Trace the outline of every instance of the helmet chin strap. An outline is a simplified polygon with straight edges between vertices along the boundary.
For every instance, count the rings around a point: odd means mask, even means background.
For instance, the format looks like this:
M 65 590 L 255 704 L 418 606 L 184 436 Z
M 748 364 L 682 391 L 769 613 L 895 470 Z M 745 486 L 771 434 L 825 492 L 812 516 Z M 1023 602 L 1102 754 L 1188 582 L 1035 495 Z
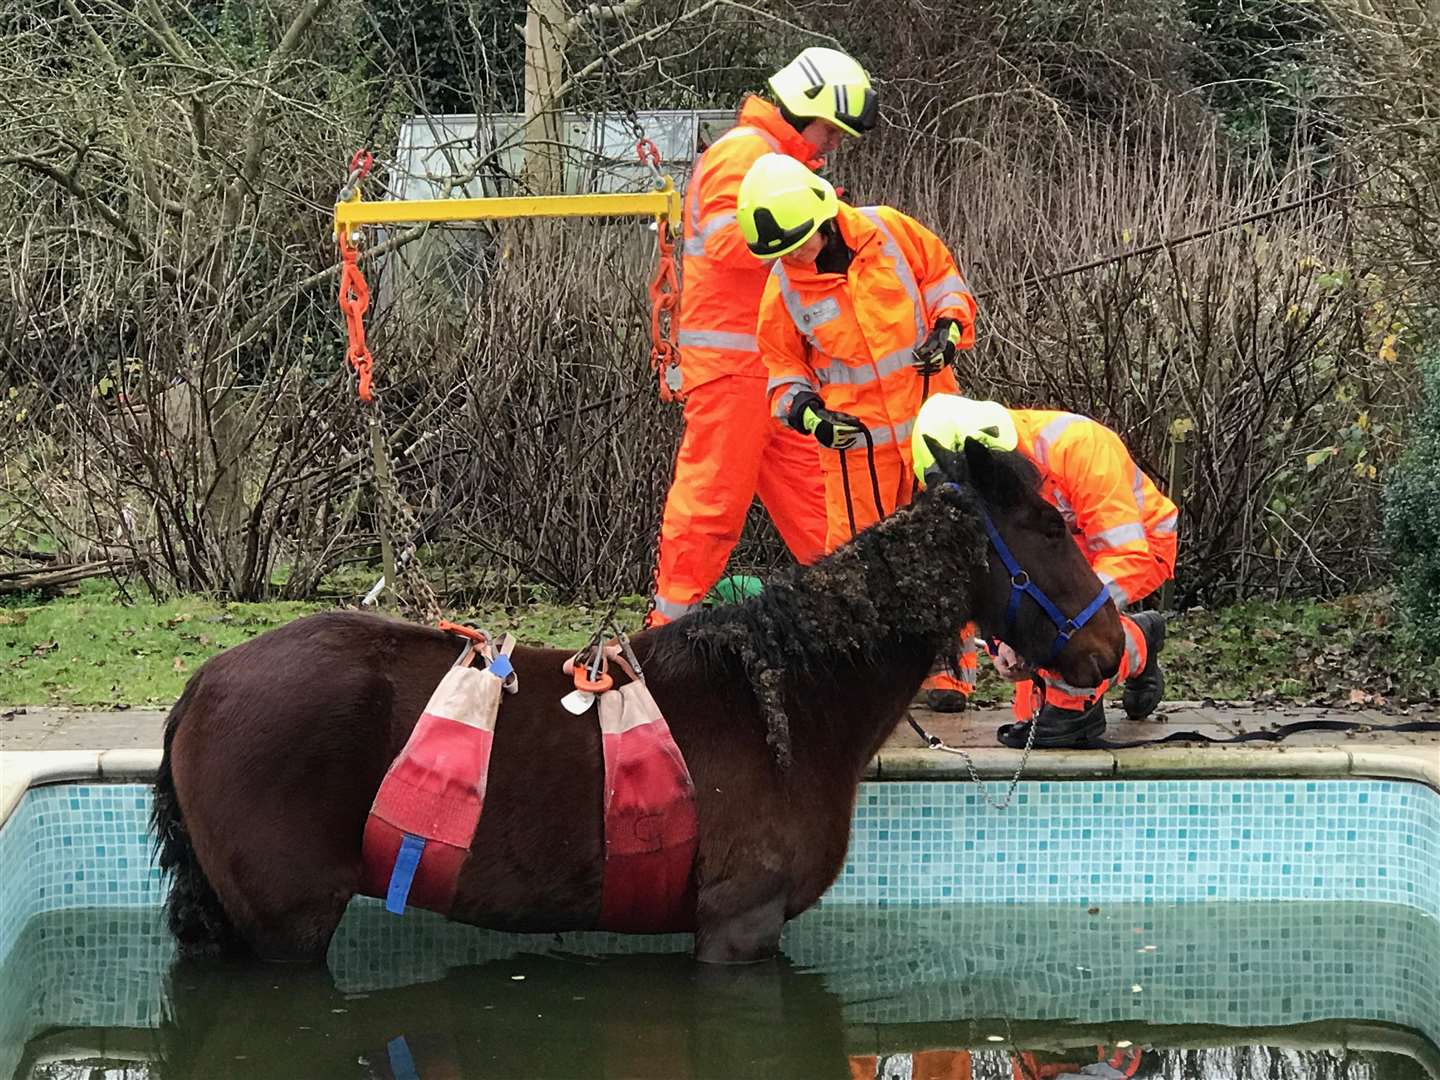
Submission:
M 798 134 L 803 134 L 804 129 L 811 123 L 814 118 L 797 116 L 783 103 L 777 103 L 782 117 Z

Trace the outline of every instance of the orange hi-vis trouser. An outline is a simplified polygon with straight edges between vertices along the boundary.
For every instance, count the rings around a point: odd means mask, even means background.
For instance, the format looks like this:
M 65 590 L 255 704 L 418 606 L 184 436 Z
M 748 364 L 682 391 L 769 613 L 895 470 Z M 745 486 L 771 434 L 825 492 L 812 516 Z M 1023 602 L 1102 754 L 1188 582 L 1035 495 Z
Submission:
M 875 447 L 874 456 L 876 476 L 883 507 L 877 510 L 864 441 L 844 453 L 843 470 L 840 452 L 822 449 L 819 454 L 823 477 L 826 523 L 825 552 L 831 551 L 852 539 L 846 500 L 846 473 L 856 530 L 860 531 L 897 509 L 910 504 L 914 482 L 907 440 L 897 448 L 893 442 Z M 961 629 L 956 653 L 942 659 L 942 666 L 925 680 L 923 689 L 952 690 L 968 695 L 973 694 L 978 671 L 978 655 L 973 646 L 965 646 L 975 638 L 976 629 L 972 623 Z
M 852 1055 L 848 1057 L 850 1080 L 889 1080 L 903 1075 L 913 1080 L 973 1080 L 973 1056 L 971 1051 L 963 1049 L 942 1049 L 909 1051 L 882 1055 Z
M 723 572 L 728 559 L 741 534 L 750 504 L 757 494 L 793 556 L 803 565 L 815 561 L 825 550 L 825 508 L 814 441 L 774 422 L 769 412 L 763 377 L 725 376 L 700 384 L 687 394 L 684 406 L 685 425 L 663 514 L 654 607 L 646 624 L 660 626 L 697 608 Z
M 1062 709 L 1081 711 L 1100 698 L 1112 685 L 1123 682 L 1143 669 L 1147 661 L 1148 653 L 1146 642 L 1138 626 L 1129 618 L 1122 614 L 1121 621 L 1126 637 L 1126 644 L 1119 668 L 1114 678 L 1094 688 L 1081 688 L 1070 686 L 1055 672 L 1044 670 L 1037 672 L 1044 685 L 1043 702 Z M 1027 678 L 1015 685 L 1012 709 L 1017 719 L 1024 721 L 1032 719 L 1038 710 L 1043 695 L 1036 694 L 1036 682 Z
M 1126 637 L 1126 646 L 1116 676 L 1095 688 L 1077 688 L 1069 685 L 1055 672 L 1042 670 L 1037 673 L 1044 684 L 1043 702 L 1062 709 L 1080 711 L 1100 699 L 1111 686 L 1124 681 L 1143 670 L 1148 660 L 1148 648 L 1143 634 L 1135 623 L 1122 613 L 1121 621 Z M 1176 536 L 1172 533 L 1146 536 L 1155 555 L 1160 583 L 1172 576 L 1176 553 Z M 1031 720 L 1042 703 L 1032 679 L 1016 683 L 1012 708 L 1017 720 Z

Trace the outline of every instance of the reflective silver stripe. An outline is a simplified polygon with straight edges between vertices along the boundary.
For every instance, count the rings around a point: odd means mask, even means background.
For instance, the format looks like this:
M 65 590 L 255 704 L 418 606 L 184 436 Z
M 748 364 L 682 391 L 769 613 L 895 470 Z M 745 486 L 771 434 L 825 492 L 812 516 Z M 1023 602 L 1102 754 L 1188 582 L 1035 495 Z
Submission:
M 1156 524 L 1153 531 L 1157 534 L 1174 534 L 1178 529 L 1178 509 Z
M 859 209 L 877 228 L 883 236 L 882 251 L 893 259 L 895 271 L 902 285 L 910 296 L 916 324 L 916 336 L 911 345 L 917 344 L 926 336 L 928 329 L 926 322 L 925 309 L 913 272 L 889 229 L 884 223 L 876 207 L 865 207 Z
M 890 444 L 893 440 L 902 443 L 909 439 L 915 422 L 914 418 L 897 425 L 887 425 L 872 427 L 873 445 L 877 447 Z M 863 451 L 863 439 L 860 445 Z
M 1059 416 L 1044 427 L 1036 438 L 1034 445 L 1035 456 L 1042 466 L 1048 466 L 1049 453 L 1063 432 L 1076 423 L 1086 421 L 1084 417 L 1074 414 L 1067 413 Z
M 677 344 L 684 346 L 714 348 L 735 351 L 758 352 L 758 342 L 755 335 L 724 331 L 683 329 L 676 334 Z
M 776 397 L 772 412 L 775 417 L 782 420 L 788 420 L 796 397 L 803 393 L 813 389 L 808 380 L 795 376 L 769 379 L 766 386 L 767 396 L 779 388 L 789 386 L 788 390 Z
M 1134 522 L 1111 527 L 1086 538 L 1087 546 L 1092 552 L 1107 549 L 1115 549 L 1125 544 L 1145 540 L 1144 526 L 1139 522 Z
M 697 232 L 687 237 L 684 242 L 684 253 L 688 255 L 701 256 L 705 254 L 706 243 L 711 236 L 722 229 L 735 224 L 737 220 L 736 215 L 730 211 L 710 216 Z
M 1123 611 L 1129 602 L 1129 597 L 1122 588 L 1118 585 L 1113 577 L 1104 572 L 1097 572 L 1097 576 L 1105 587 L 1117 609 Z
M 948 294 L 954 293 L 959 297 L 973 297 L 973 293 L 963 278 L 958 275 L 949 275 L 940 281 L 926 289 L 924 295 L 927 303 L 932 308 L 943 306 L 941 302 L 947 298 Z
M 869 364 L 851 365 L 837 359 L 816 370 L 817 379 L 822 386 L 835 385 L 864 386 L 907 368 L 913 362 L 913 350 L 908 348 L 890 353 L 874 363 L 873 367 Z
M 1129 662 L 1129 671 L 1131 675 L 1138 674 L 1143 666 L 1144 657 L 1141 650 L 1144 639 L 1137 626 L 1132 622 L 1122 623 L 1125 630 L 1125 644 L 1126 656 Z
M 1132 489 L 1135 499 L 1137 507 L 1143 514 L 1145 498 L 1144 487 L 1144 475 L 1138 465 L 1135 468 L 1132 484 Z
M 803 391 L 803 387 L 792 387 L 789 391 L 777 397 L 773 413 L 775 418 L 782 421 L 789 422 L 795 407 L 795 401 Z
M 672 620 L 677 619 L 701 607 L 700 603 L 684 604 L 669 601 L 657 594 L 653 598 L 655 609 L 664 616 Z
M 1045 680 L 1047 685 L 1062 693 L 1075 697 L 1085 698 L 1093 695 L 1096 687 L 1075 687 L 1047 671 Z
M 955 293 L 953 292 L 944 294 L 935 302 L 931 306 L 936 310 L 951 306 L 963 306 L 963 301 L 966 294 Z
M 1073 526 L 1075 521 L 1075 515 L 1073 509 L 1068 502 L 1062 492 L 1055 490 L 1052 496 L 1057 509 L 1066 520 L 1067 524 Z
M 771 273 L 778 279 L 782 298 L 797 330 L 802 333 L 816 350 L 821 350 L 818 340 L 807 326 L 805 306 L 791 284 L 783 261 L 777 259 L 772 265 Z
M 766 389 L 767 395 L 773 392 L 780 387 L 788 385 L 795 385 L 808 388 L 810 384 L 805 378 L 795 375 L 791 375 L 772 378 L 767 381 Z

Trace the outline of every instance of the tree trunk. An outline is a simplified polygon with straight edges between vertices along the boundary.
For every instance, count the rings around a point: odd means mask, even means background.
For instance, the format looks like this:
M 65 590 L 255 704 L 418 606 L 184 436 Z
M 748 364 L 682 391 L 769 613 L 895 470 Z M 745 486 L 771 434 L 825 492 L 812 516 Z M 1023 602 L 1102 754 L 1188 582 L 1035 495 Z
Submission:
M 525 178 L 532 191 L 542 194 L 564 193 L 564 133 L 560 93 L 564 78 L 564 58 L 568 42 L 567 15 L 563 0 L 529 0 L 525 27 L 525 82 L 524 105 Z

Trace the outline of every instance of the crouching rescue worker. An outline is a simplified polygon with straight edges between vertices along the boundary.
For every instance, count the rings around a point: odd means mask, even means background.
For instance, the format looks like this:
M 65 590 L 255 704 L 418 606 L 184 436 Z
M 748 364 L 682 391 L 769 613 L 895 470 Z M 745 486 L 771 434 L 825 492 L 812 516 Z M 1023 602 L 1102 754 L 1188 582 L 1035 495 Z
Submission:
M 1140 719 L 1153 713 L 1162 700 L 1164 683 L 1158 656 L 1165 638 L 1164 616 L 1152 611 L 1123 615 L 1126 606 L 1145 598 L 1173 575 L 1177 551 L 1178 509 L 1134 462 L 1117 433 L 1092 419 L 1066 412 L 1007 408 L 998 403 L 951 395 L 933 396 L 922 409 L 915 429 L 913 449 L 916 474 L 923 482 L 934 461 L 925 436 L 944 448 L 960 449 L 969 437 L 1001 450 L 1018 450 L 1035 465 L 1041 476 L 1041 495 L 1057 508 L 1119 610 L 1126 635 L 1126 649 L 1113 682 L 1124 682 L 1122 706 L 1129 718 Z M 1001 726 L 997 735 L 1004 746 L 1024 747 L 1035 723 L 1034 747 L 1082 747 L 1106 729 L 1102 697 L 1111 682 L 1092 688 L 1069 687 L 1054 672 L 1029 670 L 1006 643 L 992 645 L 997 673 L 1016 684 L 1016 723 Z M 1031 695 L 1034 675 L 1044 682 L 1043 700 L 1037 714 Z
M 769 267 L 753 258 L 736 223 L 737 189 L 750 166 L 763 154 L 776 153 L 817 166 L 848 137 L 858 137 L 875 125 L 877 98 L 866 72 L 855 60 L 831 48 L 807 48 L 768 81 L 778 105 L 754 95 L 744 100 L 735 125 L 712 144 L 697 162 L 684 199 L 683 286 L 677 340 L 680 352 L 679 384 L 669 384 L 683 396 L 685 425 L 663 514 L 655 594 L 646 625 L 661 625 L 698 608 L 723 571 L 757 493 L 792 555 L 803 564 L 823 554 L 824 505 L 814 445 L 792 430 L 777 428 L 768 418 L 764 367 L 757 350 L 754 326 Z
M 825 494 L 826 552 L 851 539 L 852 535 L 909 502 L 914 487 L 909 436 L 926 392 L 958 389 L 951 365 L 957 351 L 973 347 L 976 315 L 974 296 L 942 242 L 920 223 L 889 207 L 854 208 L 838 200 L 834 187 L 794 159 L 774 154 L 758 158 L 740 185 L 737 215 L 751 253 L 773 264 L 759 307 L 757 339 L 767 373 L 771 412 L 781 423 L 818 441 Z M 951 711 L 963 708 L 974 685 L 974 652 L 967 667 L 934 673 L 924 684 L 931 707 Z

